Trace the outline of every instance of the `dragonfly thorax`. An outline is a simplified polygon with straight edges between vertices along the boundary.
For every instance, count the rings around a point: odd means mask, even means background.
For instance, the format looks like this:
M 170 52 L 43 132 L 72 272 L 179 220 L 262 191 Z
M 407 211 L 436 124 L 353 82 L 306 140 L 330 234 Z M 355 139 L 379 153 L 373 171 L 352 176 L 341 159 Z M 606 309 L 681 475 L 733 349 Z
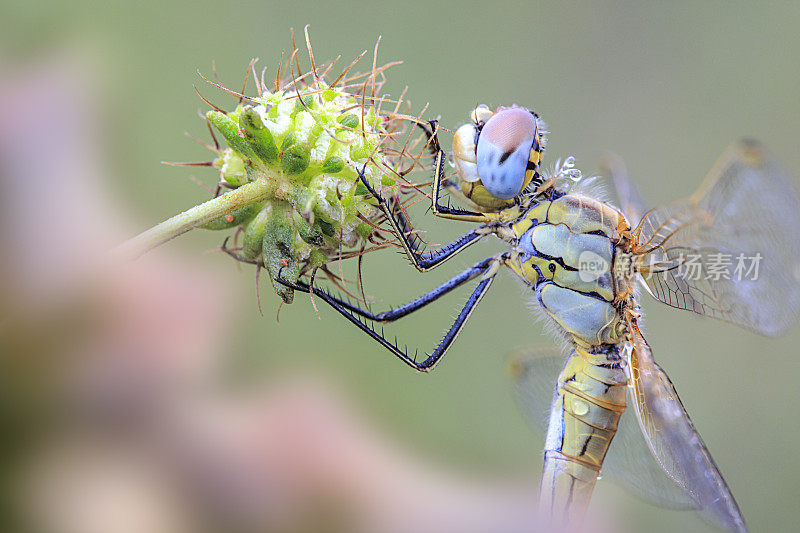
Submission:
M 620 341 L 624 329 L 621 312 L 619 282 L 615 276 L 615 262 L 617 248 L 629 227 L 624 217 L 614 208 L 602 202 L 579 195 L 566 195 L 552 201 L 543 201 L 532 208 L 512 227 L 517 240 L 514 258 L 509 265 L 533 290 L 539 304 L 565 332 L 584 345 L 614 344 Z

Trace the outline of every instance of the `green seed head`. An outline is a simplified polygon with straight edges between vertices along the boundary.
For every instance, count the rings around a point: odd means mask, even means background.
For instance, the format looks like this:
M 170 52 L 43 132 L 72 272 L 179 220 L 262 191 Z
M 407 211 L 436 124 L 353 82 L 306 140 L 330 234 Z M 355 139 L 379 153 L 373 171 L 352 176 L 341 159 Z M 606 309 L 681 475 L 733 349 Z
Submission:
M 382 212 L 359 178 L 360 171 L 374 189 L 381 191 L 398 183 L 399 174 L 412 158 L 398 148 L 397 134 L 412 127 L 410 122 L 403 123 L 375 108 L 380 98 L 373 98 L 381 68 L 365 75 L 342 75 L 331 85 L 322 78 L 328 70 L 318 67 L 306 76 L 276 83 L 270 90 L 259 82 L 256 96 L 241 98 L 238 106 L 229 112 L 216 108 L 206 113 L 207 120 L 225 140 L 227 147 L 218 150 L 218 158 L 211 163 L 220 171 L 220 187 L 229 191 L 258 180 L 265 180 L 269 193 L 266 200 L 242 208 L 203 225 L 204 229 L 221 230 L 242 227 L 242 245 L 235 251 L 241 259 L 260 265 L 268 272 L 277 293 L 288 303 L 293 299 L 292 291 L 274 281 L 277 276 L 293 281 L 330 261 L 390 236 L 388 231 L 380 227 Z

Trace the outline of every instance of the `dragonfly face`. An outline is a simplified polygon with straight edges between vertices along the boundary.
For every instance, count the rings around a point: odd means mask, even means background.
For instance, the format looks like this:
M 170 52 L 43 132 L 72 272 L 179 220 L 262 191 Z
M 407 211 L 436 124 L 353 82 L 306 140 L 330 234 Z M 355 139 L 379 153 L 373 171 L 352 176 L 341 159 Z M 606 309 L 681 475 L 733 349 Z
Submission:
M 471 122 L 460 127 L 454 135 L 452 158 L 459 180 L 458 186 L 462 195 L 478 209 L 486 211 L 498 210 L 513 204 L 512 200 L 522 192 L 536 176 L 543 144 L 544 125 L 536 114 L 522 107 L 500 107 L 492 112 L 487 106 L 481 105 L 471 112 Z
M 608 465 L 623 471 L 619 478 L 647 497 L 670 506 L 697 509 L 710 522 L 733 531 L 747 531 L 738 506 L 670 382 L 641 333 L 637 281 L 653 297 L 673 307 L 720 319 L 769 335 L 781 333 L 796 322 L 800 309 L 800 245 L 791 233 L 774 231 L 779 227 L 800 227 L 800 201 L 780 168 L 760 145 L 749 140 L 734 145 L 720 160 L 694 195 L 647 211 L 629 183 L 617 184 L 622 201 L 621 210 L 575 190 L 577 174 L 569 163 L 551 173 L 539 173 L 539 158 L 545 142 L 543 124 L 535 113 L 520 107 L 490 109 L 481 105 L 471 113 L 471 122 L 456 130 L 453 148 L 456 182 L 445 176 L 445 156 L 438 143 L 435 121 L 430 123 L 430 143 L 435 153 L 432 213 L 441 218 L 478 223 L 477 227 L 440 249 L 425 251 L 397 198 L 384 198 L 361 173 L 361 181 L 380 206 L 413 265 L 421 271 L 431 270 L 489 234 L 509 244 L 506 252 L 486 258 L 408 304 L 377 314 L 303 283 L 280 282 L 298 291 L 312 292 L 413 369 L 425 372 L 432 370 L 448 350 L 504 265 L 521 277 L 566 340 L 570 353 L 543 397 L 553 400 L 547 433 L 539 512 L 546 520 L 568 530 L 580 520 L 610 449 Z M 439 344 L 420 361 L 388 341 L 363 319 L 389 323 L 417 311 L 473 279 L 478 284 Z M 764 259 L 758 270 L 720 272 L 717 260 L 737 261 L 742 258 Z M 620 447 L 638 441 L 640 450 L 615 460 L 613 440 L 619 431 Z M 439 202 L 443 190 L 464 202 L 469 209 L 454 208 Z M 519 372 L 520 384 L 544 372 Z M 522 364 L 529 369 L 538 367 L 536 358 Z

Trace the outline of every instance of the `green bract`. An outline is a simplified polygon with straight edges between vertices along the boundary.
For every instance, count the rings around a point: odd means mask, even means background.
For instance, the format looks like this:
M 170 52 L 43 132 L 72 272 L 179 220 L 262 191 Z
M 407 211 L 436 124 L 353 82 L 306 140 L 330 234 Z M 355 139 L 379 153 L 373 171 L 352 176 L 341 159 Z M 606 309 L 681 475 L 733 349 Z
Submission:
M 284 279 L 296 281 L 301 274 L 330 260 L 342 250 L 358 247 L 373 232 L 370 222 L 375 221 L 380 214 L 375 202 L 359 182 L 359 171 L 363 168 L 367 180 L 377 188 L 394 185 L 395 179 L 381 146 L 388 133 L 384 128 L 385 122 L 370 105 L 363 105 L 363 97 L 347 93 L 344 89 L 328 86 L 320 79 L 312 85 L 293 84 L 275 92 L 262 91 L 261 96 L 250 99 L 250 105 L 239 105 L 233 112 L 209 111 L 206 115 L 211 124 L 222 134 L 228 145 L 212 164 L 219 169 L 223 186 L 233 190 L 256 180 L 267 180 L 267 200 L 238 210 L 202 225 L 204 229 L 221 230 L 240 226 L 244 229 L 240 257 L 265 267 L 277 292 L 285 302 L 292 302 L 293 291 L 274 281 L 279 272 Z

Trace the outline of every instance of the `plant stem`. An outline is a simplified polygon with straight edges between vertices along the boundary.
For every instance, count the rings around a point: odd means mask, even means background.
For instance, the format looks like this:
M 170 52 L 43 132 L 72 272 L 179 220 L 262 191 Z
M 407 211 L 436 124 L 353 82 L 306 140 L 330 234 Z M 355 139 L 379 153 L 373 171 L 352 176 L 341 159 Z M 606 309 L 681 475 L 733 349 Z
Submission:
M 198 226 L 243 207 L 265 200 L 271 196 L 275 186 L 272 180 L 261 178 L 191 208 L 160 223 L 123 243 L 114 250 L 114 254 L 126 258 L 135 259 L 156 247 Z

